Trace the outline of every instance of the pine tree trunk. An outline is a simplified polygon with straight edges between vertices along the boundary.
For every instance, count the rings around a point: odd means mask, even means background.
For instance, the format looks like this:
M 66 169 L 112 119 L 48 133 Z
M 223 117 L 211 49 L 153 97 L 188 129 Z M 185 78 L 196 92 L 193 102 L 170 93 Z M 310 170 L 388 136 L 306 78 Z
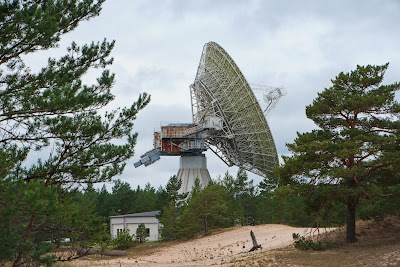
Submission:
M 352 243 L 356 242 L 356 212 L 357 198 L 355 194 L 354 191 L 356 187 L 355 181 L 352 179 L 348 181 L 348 189 L 353 192 L 350 192 L 350 194 L 347 198 L 347 207 L 346 228 L 346 240 L 348 243 Z
M 21 253 L 19 253 L 17 257 L 13 263 L 12 267 L 16 267 L 20 266 L 21 260 L 22 260 Z
M 204 226 L 204 231 L 206 235 L 208 231 L 208 215 L 205 215 Z

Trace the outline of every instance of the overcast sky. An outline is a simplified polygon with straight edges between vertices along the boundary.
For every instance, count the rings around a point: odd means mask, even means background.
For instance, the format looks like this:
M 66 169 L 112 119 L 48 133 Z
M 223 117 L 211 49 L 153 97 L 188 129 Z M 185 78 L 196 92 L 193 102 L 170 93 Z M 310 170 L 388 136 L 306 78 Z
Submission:
M 150 182 L 155 187 L 166 184 L 170 176 L 175 175 L 179 167 L 179 157 L 165 157 L 149 167 L 134 168 L 133 164 L 143 153 L 152 148 L 153 130 L 160 128 L 160 123 L 175 122 L 191 122 L 189 86 L 194 80 L 203 46 L 206 42 L 213 41 L 221 45 L 231 56 L 250 83 L 285 87 L 287 92 L 267 119 L 280 156 L 288 153 L 285 144 L 293 142 L 297 132 L 309 131 L 315 127 L 312 121 L 305 117 L 305 106 L 309 105 L 319 92 L 331 85 L 331 81 L 341 70 L 346 72 L 355 69 L 357 65 L 390 63 L 384 82 L 388 83 L 400 80 L 400 0 L 324 1 L 210 0 L 182 0 L 178 1 L 156 0 L 110 0 L 105 3 L 100 16 L 81 24 L 75 31 L 64 36 L 57 53 L 65 53 L 64 48 L 73 41 L 82 44 L 103 39 L 116 40 L 116 46 L 113 52 L 114 63 L 111 69 L 116 75 L 116 83 L 113 89 L 116 99 L 109 108 L 128 106 L 137 99 L 139 92 L 151 93 L 152 101 L 139 115 L 134 128 L 139 134 L 135 157 L 129 161 L 122 176 L 115 177 L 128 182 L 134 187 Z M 211 152 L 207 152 L 209 171 L 213 179 L 227 171 L 236 175 L 237 167 L 229 168 Z M 262 178 L 251 174 L 257 184 Z

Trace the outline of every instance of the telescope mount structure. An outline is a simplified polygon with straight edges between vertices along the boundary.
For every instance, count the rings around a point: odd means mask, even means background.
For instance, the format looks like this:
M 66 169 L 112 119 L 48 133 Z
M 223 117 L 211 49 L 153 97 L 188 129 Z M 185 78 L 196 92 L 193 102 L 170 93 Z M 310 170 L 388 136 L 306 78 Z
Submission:
M 278 166 L 278 157 L 274 141 L 266 119 L 266 115 L 276 103 L 278 99 L 286 93 L 283 88 L 279 87 L 264 93 L 264 99 L 269 102 L 267 109 L 263 112 L 249 84 L 235 63 L 225 50 L 215 42 L 209 42 L 204 46 L 194 83 L 190 85 L 190 91 L 192 111 L 192 123 L 169 124 L 161 127 L 161 131 L 154 132 L 154 148 L 142 155 L 140 160 L 134 164 L 136 168 L 142 165 L 147 166 L 159 160 L 161 156 L 180 156 L 180 166 L 177 176 L 182 182 L 181 193 L 190 192 L 197 177 L 203 187 L 211 180 L 204 152 L 209 149 L 215 153 L 219 158 L 229 166 L 238 166 L 258 175 L 265 177 L 271 176 L 274 168 Z

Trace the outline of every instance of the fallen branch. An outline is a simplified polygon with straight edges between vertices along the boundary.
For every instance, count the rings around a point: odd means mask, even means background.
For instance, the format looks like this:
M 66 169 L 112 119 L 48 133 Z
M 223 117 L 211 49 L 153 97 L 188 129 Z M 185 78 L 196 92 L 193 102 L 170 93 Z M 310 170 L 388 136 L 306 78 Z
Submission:
M 109 250 L 101 251 L 100 249 L 96 248 L 90 248 L 89 250 L 84 248 L 78 248 L 77 250 L 77 254 L 80 255 L 87 255 L 100 254 L 103 256 L 124 256 L 126 255 L 126 251 L 122 250 Z

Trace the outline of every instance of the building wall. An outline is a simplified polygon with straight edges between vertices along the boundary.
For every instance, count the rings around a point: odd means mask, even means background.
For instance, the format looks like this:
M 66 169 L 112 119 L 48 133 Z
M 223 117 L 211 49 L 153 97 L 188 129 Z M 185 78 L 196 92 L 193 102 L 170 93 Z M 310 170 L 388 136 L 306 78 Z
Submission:
M 111 237 L 114 238 L 118 235 L 118 229 L 129 229 L 131 235 L 136 233 L 137 227 L 138 229 L 139 224 L 144 223 L 146 228 L 149 228 L 149 234 L 148 241 L 156 241 L 160 240 L 160 236 L 159 232 L 160 226 L 158 219 L 154 217 L 120 217 L 116 218 L 110 218 L 110 227 Z
M 112 238 L 115 238 L 117 235 L 119 230 L 123 230 L 124 228 L 124 224 L 111 224 L 110 226 L 111 230 L 111 234 Z

